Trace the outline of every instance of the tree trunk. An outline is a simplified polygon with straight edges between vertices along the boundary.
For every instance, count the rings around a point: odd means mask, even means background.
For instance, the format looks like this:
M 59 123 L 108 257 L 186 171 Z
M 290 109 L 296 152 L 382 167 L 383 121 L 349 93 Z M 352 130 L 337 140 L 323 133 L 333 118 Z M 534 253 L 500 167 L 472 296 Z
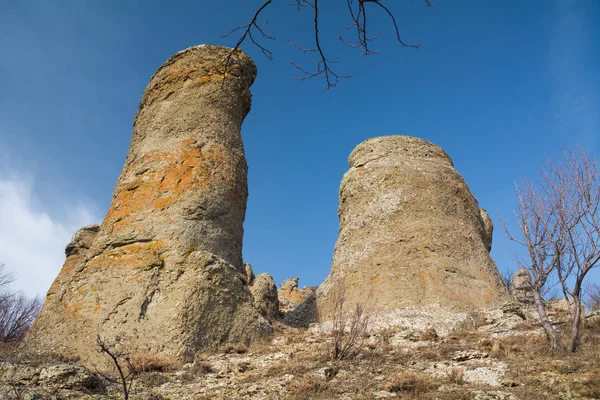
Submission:
M 581 315 L 581 302 L 579 296 L 573 296 L 574 303 L 572 306 L 571 313 L 572 317 L 571 324 L 571 331 L 567 349 L 570 352 L 575 352 L 579 346 L 580 331 Z
M 547 338 L 550 349 L 554 352 L 558 349 L 558 336 L 556 331 L 552 325 L 546 312 L 544 304 L 540 294 L 538 290 L 534 288 L 534 298 L 539 316 L 543 327 L 546 333 Z

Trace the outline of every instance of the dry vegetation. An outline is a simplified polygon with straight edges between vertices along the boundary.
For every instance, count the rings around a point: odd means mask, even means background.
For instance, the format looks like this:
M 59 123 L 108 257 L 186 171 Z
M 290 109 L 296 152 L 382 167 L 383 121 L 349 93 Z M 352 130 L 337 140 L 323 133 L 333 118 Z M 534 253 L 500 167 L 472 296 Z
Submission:
M 439 337 L 433 329 L 410 332 L 406 343 L 399 344 L 393 340 L 398 331 L 393 329 L 366 337 L 362 348 L 353 359 L 336 359 L 331 352 L 331 336 L 277 324 L 275 337 L 247 346 L 229 346 L 213 353 L 199 353 L 193 363 L 186 365 L 175 365 L 155 356 L 132 356 L 125 364 L 124 374 L 130 373 L 129 362 L 135 372 L 130 399 L 176 399 L 180 398 L 229 399 L 233 398 L 332 399 L 338 398 L 367 399 L 384 398 L 456 400 L 473 399 L 476 393 L 498 393 L 511 394 L 522 400 L 534 398 L 564 399 L 567 392 L 574 399 L 600 399 L 600 318 L 588 318 L 582 328 L 582 347 L 577 353 L 550 353 L 538 321 L 532 320 L 524 323 L 510 336 L 495 338 L 480 329 L 481 319 L 474 319 L 449 336 Z M 474 377 L 474 370 L 501 370 L 499 384 Z M 124 398 L 121 390 L 107 384 L 109 392 L 96 398 Z M 568 335 L 568 315 L 562 313 L 563 323 L 557 325 L 562 335 Z M 14 385 L 22 391 L 24 386 Z

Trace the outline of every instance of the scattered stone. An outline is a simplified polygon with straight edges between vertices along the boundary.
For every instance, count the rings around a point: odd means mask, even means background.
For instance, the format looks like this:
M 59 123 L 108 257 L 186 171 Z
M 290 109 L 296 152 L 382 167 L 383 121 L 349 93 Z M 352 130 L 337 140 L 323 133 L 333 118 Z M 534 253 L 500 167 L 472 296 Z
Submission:
M 526 319 L 525 315 L 517 303 L 505 303 L 500 309 L 486 310 L 483 311 L 483 315 L 487 323 L 487 324 L 478 328 L 478 331 L 489 332 L 493 338 L 498 338 L 518 334 L 537 334 L 537 332 L 529 331 L 516 332 L 515 329 L 526 322 Z
M 561 299 L 553 299 L 549 301 L 548 301 L 546 305 L 548 309 L 551 309 L 548 311 L 556 311 L 556 310 L 568 313 L 573 305 L 573 301 L 572 300 L 568 300 L 564 298 L 559 298 Z
M 474 395 L 473 400 L 519 400 L 519 398 L 513 394 L 507 392 L 497 391 L 474 391 Z
M 464 369 L 464 379 L 466 383 L 481 384 L 494 387 L 502 385 L 502 379 L 506 372 L 506 365 L 502 363 L 497 363 L 496 365 L 479 367 L 472 369 Z
M 74 390 L 80 390 L 93 393 L 106 393 L 106 388 L 105 383 L 98 375 L 90 373 L 89 371 L 81 367 L 65 364 L 59 364 L 50 366 L 42 369 L 39 375 L 38 384 L 44 386 L 58 386 L 63 389 Z
M 316 371 L 317 376 L 320 376 L 329 380 L 333 378 L 337 375 L 339 369 L 329 366 L 325 367 L 323 367 L 320 369 Z
M 453 354 L 452 353 L 451 359 L 458 362 L 461 362 L 474 359 L 479 359 L 486 358 L 488 357 L 488 353 L 483 352 L 475 350 L 461 350 L 463 351 L 458 351 Z
M 600 321 L 600 310 L 596 310 L 592 312 L 585 316 L 585 320 L 591 322 Z

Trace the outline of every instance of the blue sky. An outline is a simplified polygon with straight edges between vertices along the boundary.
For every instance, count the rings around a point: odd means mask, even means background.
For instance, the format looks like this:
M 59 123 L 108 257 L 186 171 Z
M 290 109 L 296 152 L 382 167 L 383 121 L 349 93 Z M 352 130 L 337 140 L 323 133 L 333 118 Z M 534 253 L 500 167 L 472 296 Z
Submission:
M 322 45 L 331 56 L 340 56 L 337 72 L 354 75 L 326 93 L 322 80 L 297 81 L 291 61 L 310 67 L 311 56 L 303 55 L 287 43 L 287 38 L 308 47 L 313 36 L 310 14 L 287 7 L 287 1 L 275 1 L 264 14 L 269 30 L 278 40 L 267 43 L 276 55 L 270 62 L 250 43 L 241 47 L 254 58 L 260 72 L 253 87 L 253 104 L 242 130 L 249 167 L 249 199 L 245 230 L 244 256 L 257 272 L 270 272 L 278 282 L 297 275 L 301 285 L 318 285 L 328 273 L 338 230 L 337 207 L 339 184 L 352 148 L 369 137 L 401 133 L 424 138 L 441 146 L 450 154 L 481 206 L 489 211 L 496 224 L 492 254 L 500 270 L 515 269 L 496 212 L 509 220 L 515 204 L 513 183 L 523 176 L 533 177 L 545 156 L 557 156 L 559 145 L 583 145 L 597 158 L 600 152 L 600 1 L 439 1 L 430 9 L 419 1 L 389 2 L 396 13 L 404 41 L 423 44 L 418 50 L 403 48 L 396 42 L 385 15 L 374 11 L 370 27 L 381 36 L 374 46 L 381 54 L 356 58 L 356 50 L 341 45 L 336 35 L 346 33 L 345 1 L 322 2 Z M 246 22 L 261 1 L 237 0 L 219 2 L 128 0 L 32 0 L 0 2 L 0 259 L 20 277 L 14 285 L 30 294 L 44 294 L 63 263 L 65 243 L 79 226 L 103 220 L 128 148 L 134 114 L 150 76 L 172 53 L 198 43 L 234 45 L 236 38 L 221 38 L 231 29 Z

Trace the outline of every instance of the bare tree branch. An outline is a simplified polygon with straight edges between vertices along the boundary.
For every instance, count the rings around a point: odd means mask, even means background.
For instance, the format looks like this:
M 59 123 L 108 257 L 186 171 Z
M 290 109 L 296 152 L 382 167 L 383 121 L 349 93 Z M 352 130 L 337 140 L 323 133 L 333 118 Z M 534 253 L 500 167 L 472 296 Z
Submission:
M 502 221 L 509 239 L 526 248 L 529 254 L 529 261 L 522 260 L 522 265 L 530 271 L 539 314 L 553 349 L 557 346 L 556 332 L 547 319 L 541 297 L 542 289 L 547 283 L 550 276 L 557 276 L 564 296 L 571 306 L 571 331 L 566 350 L 573 352 L 579 347 L 579 330 L 582 312 L 583 285 L 588 272 L 600 264 L 600 170 L 595 160 L 588 155 L 581 147 L 576 151 L 562 149 L 563 155 L 561 161 L 546 160 L 545 166 L 540 172 L 540 180 L 534 184 L 525 180 L 521 186 L 516 188 L 519 208 L 515 213 L 520 233 L 520 238 L 514 238 L 508 231 L 506 224 Z
M 128 400 L 131 393 L 131 391 L 135 374 L 135 369 L 132 364 L 129 355 L 125 352 L 116 348 L 121 344 L 121 338 L 119 337 L 115 338 L 115 344 L 112 346 L 108 345 L 102 337 L 99 334 L 96 338 L 97 351 L 101 354 L 105 354 L 108 355 L 117 371 L 121 382 L 121 388 L 125 400 Z M 126 367 L 127 371 L 123 368 Z
M 332 69 L 332 64 L 338 64 L 340 59 L 328 57 L 323 47 L 320 33 L 321 23 L 319 14 L 321 6 L 318 0 L 295 0 L 288 4 L 299 12 L 305 8 L 312 8 L 313 15 L 314 47 L 307 47 L 301 46 L 290 40 L 287 41 L 303 53 L 313 53 L 317 56 L 313 61 L 313 68 L 302 67 L 297 63 L 292 63 L 304 76 L 294 78 L 298 80 L 305 80 L 313 78 L 322 78 L 325 82 L 325 91 L 337 85 L 341 79 L 346 79 L 352 76 L 339 74 Z M 422 44 L 415 45 L 404 42 L 400 34 L 400 30 L 397 19 L 391 9 L 380 0 L 345 0 L 352 24 L 347 28 L 356 30 L 357 43 L 351 43 L 344 40 L 342 36 L 338 34 L 338 39 L 347 46 L 362 49 L 359 55 L 364 56 L 377 54 L 379 50 L 372 50 L 369 45 L 381 35 L 370 36 L 368 32 L 368 23 L 370 19 L 367 14 L 367 4 L 372 3 L 385 12 L 390 18 L 397 39 L 401 46 L 418 49 Z M 243 42 L 248 40 L 260 49 L 263 54 L 271 61 L 273 57 L 273 53 L 256 39 L 253 32 L 258 33 L 263 39 L 275 40 L 275 38 L 265 33 L 264 29 L 267 24 L 259 25 L 257 21 L 259 16 L 273 1 L 269 0 L 263 3 L 253 15 L 249 23 L 237 27 L 230 31 L 225 37 L 230 36 L 233 32 L 243 31 L 236 44 L 225 60 L 225 69 L 229 68 L 229 64 Z M 427 7 L 432 7 L 433 3 L 428 0 L 422 0 Z
M 41 309 L 42 303 L 39 298 L 29 299 L 23 293 L 10 291 L 9 285 L 15 280 L 14 275 L 5 269 L 5 265 L 0 263 L 0 342 L 5 343 L 10 343 L 19 342 L 23 337 L 32 324 Z

